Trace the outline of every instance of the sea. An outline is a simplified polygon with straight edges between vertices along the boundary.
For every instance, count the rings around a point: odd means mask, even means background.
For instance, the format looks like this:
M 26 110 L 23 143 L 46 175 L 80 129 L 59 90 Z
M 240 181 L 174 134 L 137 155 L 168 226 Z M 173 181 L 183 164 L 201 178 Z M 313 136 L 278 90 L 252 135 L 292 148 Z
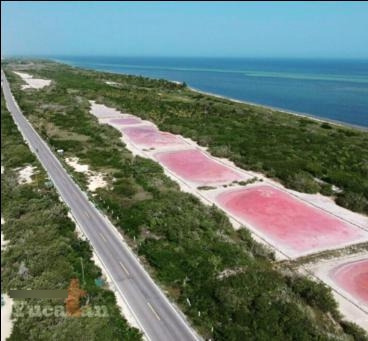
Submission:
M 237 58 L 204 58 L 150 57 L 54 56 L 51 59 L 84 68 L 125 74 L 138 75 L 154 78 L 183 82 L 195 89 L 238 100 L 262 105 L 330 120 L 367 128 L 368 124 L 368 60 L 288 59 L 265 58 L 261 59 Z

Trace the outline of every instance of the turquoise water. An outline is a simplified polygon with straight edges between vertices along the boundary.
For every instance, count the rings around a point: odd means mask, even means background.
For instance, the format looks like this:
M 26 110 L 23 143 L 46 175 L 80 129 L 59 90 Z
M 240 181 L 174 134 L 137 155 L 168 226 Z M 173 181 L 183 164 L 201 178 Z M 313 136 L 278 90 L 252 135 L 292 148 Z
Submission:
M 190 86 L 197 89 L 236 99 L 279 108 L 352 124 L 368 127 L 368 60 L 307 60 L 285 59 L 245 59 L 223 58 L 181 58 L 85 57 L 55 57 L 55 59 L 76 66 L 119 73 L 132 74 L 178 81 L 184 81 Z

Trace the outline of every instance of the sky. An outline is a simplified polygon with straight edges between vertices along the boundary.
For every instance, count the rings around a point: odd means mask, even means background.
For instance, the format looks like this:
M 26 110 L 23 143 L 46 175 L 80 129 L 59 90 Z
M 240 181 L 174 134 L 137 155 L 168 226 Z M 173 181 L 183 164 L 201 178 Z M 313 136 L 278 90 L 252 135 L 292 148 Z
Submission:
M 368 58 L 368 2 L 173 2 L 56 2 L 29 2 L 1 1 L 1 46 L 2 56 L 58 56 L 62 55 L 143 56 L 176 56 L 233 57 L 342 58 Z

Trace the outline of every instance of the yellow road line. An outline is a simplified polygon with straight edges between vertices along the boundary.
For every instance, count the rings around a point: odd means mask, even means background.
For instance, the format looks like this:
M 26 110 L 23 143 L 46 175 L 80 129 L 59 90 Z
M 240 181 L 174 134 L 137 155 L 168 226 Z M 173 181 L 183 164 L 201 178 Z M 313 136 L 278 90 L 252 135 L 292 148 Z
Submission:
M 128 276 L 129 274 L 129 272 L 122 262 L 119 262 L 120 265 L 126 273 Z
M 152 306 L 148 301 L 147 304 L 154 314 L 159 321 L 160 319 L 160 317 L 159 316 Z

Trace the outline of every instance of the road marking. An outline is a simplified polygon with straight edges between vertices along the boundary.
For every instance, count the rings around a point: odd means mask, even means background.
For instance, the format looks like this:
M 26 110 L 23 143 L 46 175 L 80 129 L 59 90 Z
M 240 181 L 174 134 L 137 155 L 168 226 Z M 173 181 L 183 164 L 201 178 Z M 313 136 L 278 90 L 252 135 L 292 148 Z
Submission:
M 103 234 L 101 232 L 100 235 L 101 237 L 106 243 L 107 241 Z
M 24 134 L 34 134 L 30 136 L 26 136 L 27 140 L 31 141 L 35 138 L 38 139 L 42 139 L 40 137 L 34 129 L 30 124 L 28 120 L 23 116 L 18 105 L 13 96 L 9 88 L 7 80 L 5 79 L 5 90 L 5 96 L 8 91 L 10 95 L 11 103 L 14 107 L 11 112 L 20 130 L 24 130 Z M 126 297 L 117 283 L 115 283 L 120 294 L 127 305 L 131 311 L 137 321 L 137 322 L 145 334 L 146 338 L 151 341 L 149 335 L 140 322 L 134 311 L 130 305 Z M 46 143 L 42 140 L 40 141 L 46 146 L 47 150 L 45 150 L 46 156 L 54 161 L 59 163 L 53 168 L 61 167 L 60 163 L 52 153 Z M 174 315 L 181 319 L 181 317 L 169 302 L 166 296 L 160 291 L 160 294 L 168 305 L 176 315 Z M 144 276 L 149 280 L 151 285 L 158 289 L 158 287 L 153 281 L 146 272 L 143 272 Z M 110 270 L 103 262 L 101 257 L 100 260 L 114 282 L 115 282 L 114 278 L 111 275 Z M 81 197 L 82 201 L 87 198 L 86 194 L 79 189 L 78 193 Z M 192 335 L 193 335 L 194 339 L 198 340 L 196 336 L 186 323 L 183 324 Z M 60 191 L 60 187 L 55 180 L 55 186 L 60 194 L 64 198 L 65 192 L 63 196 L 63 191 Z M 65 196 L 64 200 L 67 205 L 73 206 L 71 201 L 68 205 L 68 202 Z M 124 243 L 120 234 L 119 233 L 119 237 L 123 243 L 125 248 L 128 246 Z M 137 259 L 134 257 L 134 262 L 140 266 L 141 266 Z M 47 169 L 51 177 L 51 168 Z M 128 248 L 128 252 L 133 255 L 132 251 Z M 44 166 L 45 160 L 40 160 Z M 113 226 L 108 221 L 110 229 Z M 1 75 L 3 79 L 3 70 L 1 70 Z M 103 217 L 101 213 L 98 210 L 97 213 Z M 118 233 L 117 230 L 113 230 L 114 233 Z M 100 258 L 100 256 L 96 249 L 96 253 Z M 72 187 L 77 185 L 73 182 Z M 84 228 L 88 231 L 87 227 L 85 225 Z M 24 124 L 26 127 L 21 128 Z M 68 181 L 72 181 L 72 180 L 68 178 Z M 105 220 L 107 219 L 105 216 Z M 92 243 L 91 241 L 91 245 L 93 245 Z M 62 170 L 65 171 L 65 169 Z M 83 226 L 83 224 L 80 225 Z M 50 155 L 47 154 L 52 154 Z M 39 159 L 39 154 L 38 157 Z M 152 305 L 151 308 L 152 310 Z
M 85 214 L 87 218 L 91 218 L 90 217 L 87 211 L 84 211 L 84 215 Z
M 147 304 L 154 314 L 159 321 L 160 319 L 160 317 L 159 316 L 152 306 L 148 301 Z
M 130 275 L 129 271 L 127 269 L 122 262 L 119 262 L 120 265 L 126 273 L 128 275 Z

